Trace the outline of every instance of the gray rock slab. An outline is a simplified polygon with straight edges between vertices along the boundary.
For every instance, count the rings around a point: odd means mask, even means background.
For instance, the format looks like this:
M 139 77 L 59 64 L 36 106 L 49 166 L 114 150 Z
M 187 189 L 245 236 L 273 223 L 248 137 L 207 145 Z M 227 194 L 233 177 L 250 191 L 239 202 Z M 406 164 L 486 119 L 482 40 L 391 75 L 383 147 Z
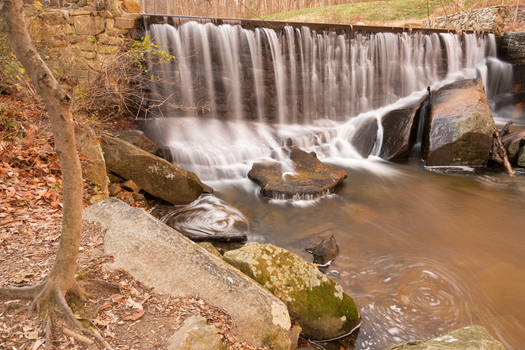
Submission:
M 84 209 L 84 220 L 100 223 L 105 232 L 104 247 L 106 254 L 115 256 L 111 268 L 125 270 L 138 280 L 158 292 L 180 297 L 198 297 L 223 310 L 230 315 L 237 326 L 239 334 L 247 341 L 257 346 L 267 345 L 274 349 L 290 349 L 289 331 L 291 323 L 287 308 L 282 302 L 249 278 L 171 228 L 140 209 L 131 207 L 113 197 Z
M 168 350 L 224 350 L 226 349 L 217 330 L 213 325 L 209 325 L 206 323 L 206 319 L 201 316 L 191 316 L 185 320 L 182 326 L 170 338 L 168 344 Z
M 185 170 L 163 159 L 141 149 L 121 139 L 112 137 L 106 135 L 102 135 L 101 144 L 107 168 L 118 175 L 128 180 L 133 180 L 137 186 L 150 194 L 173 204 L 187 204 L 195 200 L 201 195 L 203 191 L 207 191 L 208 186 L 204 185 L 194 173 Z

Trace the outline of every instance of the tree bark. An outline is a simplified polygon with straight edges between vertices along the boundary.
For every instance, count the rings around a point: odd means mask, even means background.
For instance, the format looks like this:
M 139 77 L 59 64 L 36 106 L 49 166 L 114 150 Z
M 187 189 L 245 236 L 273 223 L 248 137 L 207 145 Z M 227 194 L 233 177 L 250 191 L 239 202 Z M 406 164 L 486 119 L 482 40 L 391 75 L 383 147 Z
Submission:
M 0 0 L 0 12 L 10 44 L 16 56 L 30 77 L 45 106 L 50 119 L 55 142 L 55 149 L 57 153 L 62 173 L 63 183 L 63 208 L 62 231 L 59 247 L 54 265 L 46 281 L 44 289 L 54 288 L 64 295 L 76 286 L 74 275 L 77 264 L 78 251 L 82 226 L 82 176 L 80 163 L 75 144 L 75 139 L 71 108 L 71 99 L 62 89 L 46 64 L 35 49 L 28 31 L 23 10 L 23 0 Z

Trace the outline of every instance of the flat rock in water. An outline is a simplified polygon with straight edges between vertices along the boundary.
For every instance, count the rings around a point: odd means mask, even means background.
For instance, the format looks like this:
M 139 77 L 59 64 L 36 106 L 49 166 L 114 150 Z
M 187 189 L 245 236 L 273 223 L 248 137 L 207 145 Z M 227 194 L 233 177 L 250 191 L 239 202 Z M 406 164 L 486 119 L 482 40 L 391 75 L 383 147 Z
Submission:
M 505 350 L 503 344 L 492 337 L 483 326 L 469 326 L 464 328 L 456 330 L 445 335 L 426 341 L 414 341 L 390 346 L 387 350 Z
M 344 170 L 331 165 L 324 164 L 317 158 L 315 154 L 308 153 L 296 147 L 291 148 L 290 158 L 294 164 L 295 174 L 284 174 L 280 163 L 275 162 L 255 163 L 248 174 L 249 178 L 261 186 L 262 194 L 267 197 L 283 199 L 306 198 L 314 198 L 321 195 L 334 192 L 337 185 L 341 184 L 347 176 L 347 172 Z
M 290 313 L 299 323 L 306 337 L 319 340 L 328 339 L 346 334 L 358 324 L 360 317 L 357 308 L 352 299 L 344 291 L 342 287 L 322 273 L 312 264 L 307 262 L 298 256 L 284 249 L 270 244 L 248 243 L 239 249 L 229 251 L 224 253 L 224 260 L 236 267 L 262 285 L 287 304 Z
M 124 270 L 149 288 L 153 288 L 157 292 L 176 297 L 198 297 L 223 310 L 231 317 L 241 338 L 256 346 L 268 346 L 272 349 L 289 350 L 291 346 L 290 336 L 291 322 L 286 306 L 277 298 L 248 277 L 170 227 L 161 222 L 141 209 L 132 207 L 114 198 L 110 198 L 84 209 L 83 216 L 85 220 L 97 223 L 105 230 L 104 245 L 105 253 L 114 257 L 111 268 Z
M 183 234 L 194 241 L 221 242 L 245 242 L 247 239 L 247 234 L 249 227 L 247 220 L 241 212 L 220 199 L 212 195 L 203 195 L 196 200 L 188 205 L 169 206 L 158 206 L 153 210 L 151 214 Z
M 431 102 L 430 125 L 428 135 L 425 135 L 423 147 L 423 156 L 427 166 L 443 166 L 454 165 L 483 166 L 487 164 L 493 141 L 493 130 L 495 126 L 490 108 L 480 79 L 473 79 L 456 82 L 445 86 L 432 94 Z

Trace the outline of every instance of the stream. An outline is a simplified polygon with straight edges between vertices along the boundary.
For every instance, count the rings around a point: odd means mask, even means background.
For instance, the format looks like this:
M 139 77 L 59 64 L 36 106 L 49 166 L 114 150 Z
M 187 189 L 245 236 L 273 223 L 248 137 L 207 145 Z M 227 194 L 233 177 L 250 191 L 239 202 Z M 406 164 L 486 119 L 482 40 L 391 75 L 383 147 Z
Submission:
M 294 203 L 267 200 L 257 194 L 258 188 L 248 180 L 233 184 L 216 186 L 216 195 L 241 210 L 252 225 L 248 240 L 270 243 L 287 248 L 311 262 L 311 257 L 304 249 L 335 233 L 341 253 L 327 273 L 344 287 L 346 292 L 353 297 L 360 310 L 363 321 L 355 349 L 383 349 L 393 343 L 434 337 L 470 324 L 482 324 L 510 350 L 519 350 L 525 341 L 525 215 L 525 171 L 512 180 L 504 173 L 476 173 L 458 171 L 462 174 L 445 174 L 428 171 L 417 161 L 405 164 L 381 163 L 383 174 L 362 169 L 348 169 L 349 176 L 336 195 L 314 201 Z

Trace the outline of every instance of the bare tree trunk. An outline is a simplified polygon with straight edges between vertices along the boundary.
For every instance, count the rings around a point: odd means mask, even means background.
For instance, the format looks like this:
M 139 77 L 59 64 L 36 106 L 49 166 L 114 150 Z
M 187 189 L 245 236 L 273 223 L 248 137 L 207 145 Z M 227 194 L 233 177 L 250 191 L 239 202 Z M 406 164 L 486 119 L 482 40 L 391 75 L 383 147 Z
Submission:
M 37 308 L 41 302 L 46 303 L 52 301 L 63 304 L 65 293 L 78 291 L 74 277 L 77 264 L 77 259 L 82 223 L 82 178 L 80 162 L 76 149 L 71 110 L 71 99 L 61 88 L 48 67 L 35 49 L 27 29 L 23 7 L 23 0 L 0 0 L 0 12 L 9 41 L 16 56 L 23 66 L 30 77 L 47 110 L 50 119 L 55 141 L 55 147 L 61 167 L 63 179 L 63 192 L 64 196 L 62 230 L 59 247 L 54 265 L 44 284 L 35 287 Z

